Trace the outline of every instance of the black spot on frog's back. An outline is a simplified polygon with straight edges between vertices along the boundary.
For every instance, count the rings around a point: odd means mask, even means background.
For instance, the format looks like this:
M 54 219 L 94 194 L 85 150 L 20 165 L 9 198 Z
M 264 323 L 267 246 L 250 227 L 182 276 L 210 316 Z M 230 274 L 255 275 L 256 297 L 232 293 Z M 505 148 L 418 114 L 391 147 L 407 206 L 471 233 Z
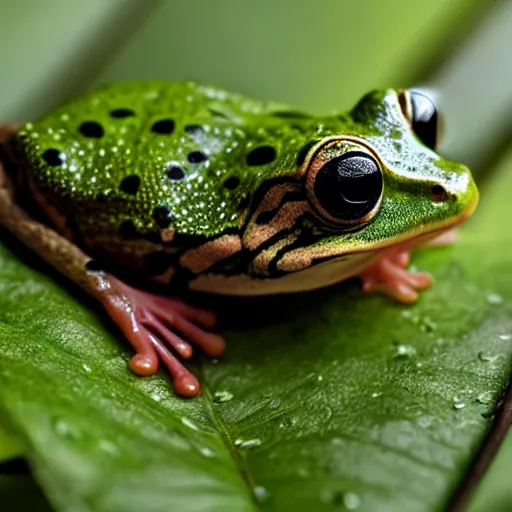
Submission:
M 119 187 L 121 191 L 127 194 L 134 195 L 138 192 L 141 182 L 141 178 L 137 175 L 133 174 L 126 177 L 122 180 Z
M 102 125 L 98 122 L 94 121 L 85 121 L 80 124 L 78 131 L 85 137 L 99 139 L 104 136 L 104 129 Z

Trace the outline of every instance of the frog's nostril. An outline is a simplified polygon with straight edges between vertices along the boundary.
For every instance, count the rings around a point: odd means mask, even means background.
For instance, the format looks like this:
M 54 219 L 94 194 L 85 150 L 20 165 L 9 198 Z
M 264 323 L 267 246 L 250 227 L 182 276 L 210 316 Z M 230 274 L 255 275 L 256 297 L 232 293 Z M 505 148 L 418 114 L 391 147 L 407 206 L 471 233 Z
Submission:
M 432 187 L 431 193 L 432 191 L 432 198 L 434 202 L 438 202 L 447 201 L 450 197 L 450 196 L 446 190 L 442 185 L 437 184 Z

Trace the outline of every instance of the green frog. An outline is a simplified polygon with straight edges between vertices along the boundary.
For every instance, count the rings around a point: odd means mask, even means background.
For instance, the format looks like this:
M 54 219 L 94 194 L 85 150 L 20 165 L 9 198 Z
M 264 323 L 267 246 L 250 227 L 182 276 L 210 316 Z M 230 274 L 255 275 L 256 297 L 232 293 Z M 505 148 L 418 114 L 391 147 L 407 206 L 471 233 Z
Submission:
M 407 271 L 410 249 L 435 239 L 466 220 L 476 208 L 478 193 L 468 168 L 443 158 L 434 151 L 439 137 L 438 114 L 430 98 L 415 90 L 382 90 L 365 95 L 351 111 L 323 116 L 311 115 L 276 103 L 253 100 L 215 87 L 193 83 L 134 82 L 105 86 L 72 100 L 33 123 L 1 127 L 0 223 L 46 260 L 98 300 L 135 350 L 129 366 L 138 375 L 153 375 L 163 363 L 170 373 L 176 393 L 187 398 L 199 394 L 201 384 L 179 360 L 191 358 L 194 344 L 210 357 L 218 357 L 226 347 L 222 337 L 214 332 L 215 314 L 170 297 L 186 290 L 235 295 L 257 295 L 298 292 L 323 287 L 358 275 L 366 292 L 382 291 L 404 303 L 414 302 L 432 280 L 427 273 Z M 168 287 L 169 294 L 155 294 L 134 283 L 155 281 Z

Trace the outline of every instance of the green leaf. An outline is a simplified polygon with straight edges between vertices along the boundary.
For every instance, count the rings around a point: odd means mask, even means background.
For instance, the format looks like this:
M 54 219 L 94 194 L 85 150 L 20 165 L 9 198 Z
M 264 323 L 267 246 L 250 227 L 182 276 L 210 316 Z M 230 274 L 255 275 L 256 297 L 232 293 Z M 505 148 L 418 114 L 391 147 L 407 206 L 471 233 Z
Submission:
M 365 298 L 354 282 L 294 297 L 222 301 L 229 350 L 220 361 L 199 361 L 205 391 L 201 397 L 189 401 L 175 398 L 165 377 L 137 378 L 127 370 L 128 347 L 106 329 L 96 307 L 80 297 L 75 299 L 45 267 L 32 268 L 18 261 L 19 247 L 0 249 L 0 401 L 16 427 L 23 431 L 29 443 L 31 461 L 37 477 L 57 510 L 132 511 L 179 510 L 183 511 L 322 510 L 340 509 L 429 511 L 443 510 L 465 473 L 489 427 L 493 412 L 506 384 L 510 370 L 512 323 L 512 234 L 501 217 L 512 191 L 512 173 L 501 172 L 486 188 L 480 210 L 454 247 L 421 252 L 414 263 L 435 273 L 437 283 L 414 307 L 401 307 L 382 297 Z

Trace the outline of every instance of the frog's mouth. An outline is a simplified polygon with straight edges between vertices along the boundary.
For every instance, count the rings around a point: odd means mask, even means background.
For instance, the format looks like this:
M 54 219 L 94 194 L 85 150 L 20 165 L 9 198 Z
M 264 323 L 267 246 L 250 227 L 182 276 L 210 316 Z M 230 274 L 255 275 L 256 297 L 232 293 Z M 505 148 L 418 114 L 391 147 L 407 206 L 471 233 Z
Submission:
M 321 243 L 292 247 L 282 255 L 275 265 L 278 274 L 300 271 L 336 258 L 347 258 L 359 254 L 380 252 L 391 248 L 395 249 L 398 247 L 402 250 L 409 250 L 420 245 L 430 243 L 441 235 L 456 228 L 467 220 L 474 212 L 478 203 L 478 196 L 476 192 L 473 200 L 469 203 L 463 212 L 456 217 L 428 226 L 421 226 L 414 232 L 385 239 L 381 241 L 363 244 L 357 241 L 346 244 L 344 250 L 340 251 L 339 242 L 326 244 Z

